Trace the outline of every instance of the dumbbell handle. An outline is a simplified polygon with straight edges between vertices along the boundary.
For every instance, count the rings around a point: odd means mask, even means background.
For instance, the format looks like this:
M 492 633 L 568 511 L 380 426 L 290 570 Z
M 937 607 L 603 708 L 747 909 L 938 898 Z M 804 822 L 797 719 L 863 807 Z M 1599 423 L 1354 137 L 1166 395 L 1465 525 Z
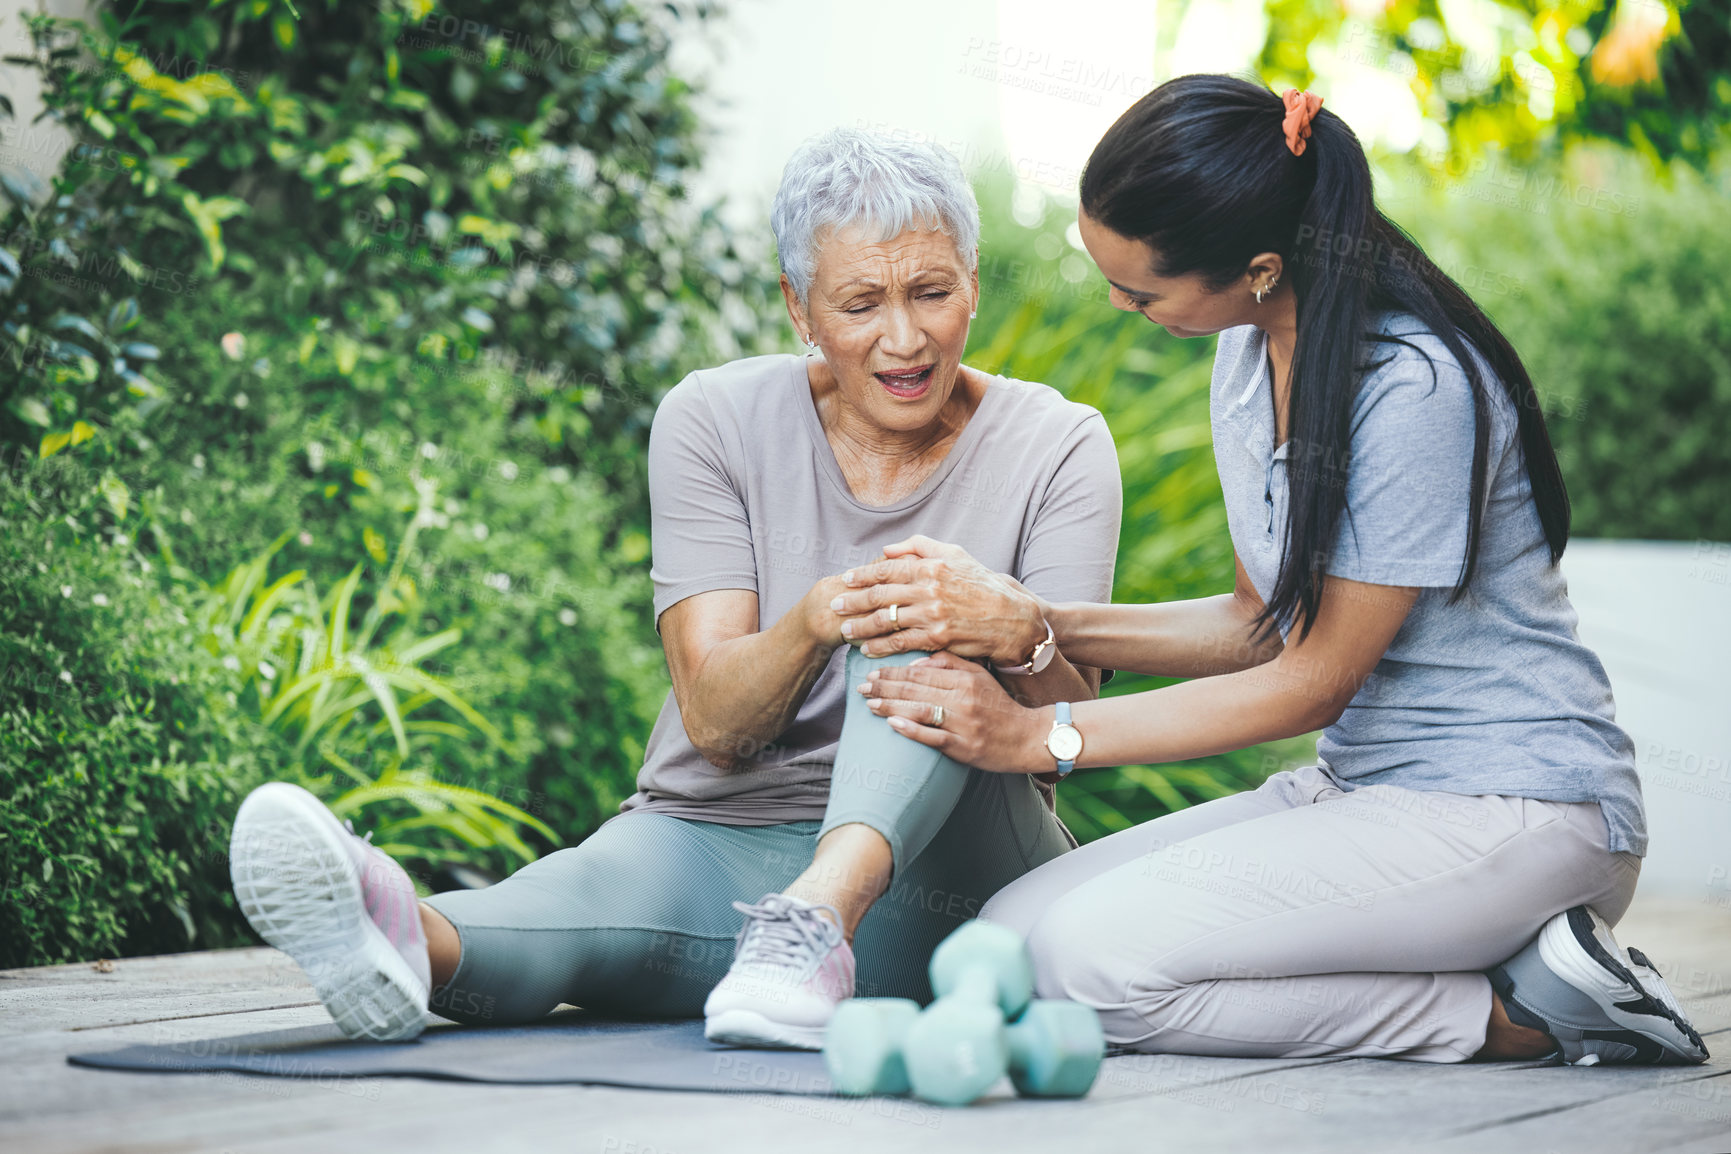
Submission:
M 999 1004 L 999 990 L 996 978 L 988 967 L 980 966 L 973 966 L 964 970 L 948 997 L 990 1004 L 995 1006 Z

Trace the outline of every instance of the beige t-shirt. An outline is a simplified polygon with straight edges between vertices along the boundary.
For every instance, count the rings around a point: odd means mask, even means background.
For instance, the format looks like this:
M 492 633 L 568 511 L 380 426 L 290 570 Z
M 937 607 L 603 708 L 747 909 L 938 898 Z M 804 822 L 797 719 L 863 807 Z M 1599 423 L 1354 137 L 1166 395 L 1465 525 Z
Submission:
M 747 589 L 758 593 L 760 630 L 776 622 L 822 578 L 877 559 L 884 545 L 917 534 L 960 545 L 989 569 L 1008 573 L 1048 600 L 1109 602 L 1122 507 L 1120 474 L 1113 440 L 1100 413 L 1041 384 L 995 376 L 949 453 L 918 491 L 889 506 L 863 505 L 850 491 L 816 414 L 803 357 L 783 354 L 744 359 L 692 373 L 668 393 L 655 414 L 649 452 L 655 618 L 682 599 L 717 589 Z M 726 824 L 759 825 L 822 818 L 844 712 L 845 644 L 837 649 L 790 726 L 762 749 L 741 748 L 746 764 L 728 772 L 709 763 L 688 740 L 675 696 L 669 692 L 649 739 L 636 793 L 622 803 L 621 812 L 637 809 Z

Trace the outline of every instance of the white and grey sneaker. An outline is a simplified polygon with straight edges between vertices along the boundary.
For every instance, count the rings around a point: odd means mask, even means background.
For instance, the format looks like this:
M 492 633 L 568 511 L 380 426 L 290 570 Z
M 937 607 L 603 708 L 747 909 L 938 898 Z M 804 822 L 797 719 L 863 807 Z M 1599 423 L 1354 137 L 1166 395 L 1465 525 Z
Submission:
M 737 939 L 735 958 L 727 974 L 711 992 L 705 1004 L 705 1034 L 708 1040 L 738 1046 L 821 1050 L 829 1020 L 840 1003 L 854 995 L 855 961 L 832 906 L 814 904 L 783 894 L 767 894 L 755 905 L 737 901 L 731 903 L 747 920 Z
M 424 1029 L 430 986 L 429 960 L 413 882 L 398 863 L 340 821 L 312 793 L 292 784 L 277 782 L 258 787 L 243 802 L 234 821 L 230 847 L 230 877 L 243 915 L 266 942 L 290 955 L 309 976 L 321 1001 L 347 1036 L 385 1041 L 409 1040 Z
M 1609 925 L 1588 906 L 1577 906 L 1548 920 L 1533 943 L 1487 973 L 1512 1023 L 1546 1032 L 1556 1043 L 1555 1053 L 1570 1065 L 1614 1064 L 1697 1064 L 1709 1057 L 1701 1037 L 1654 966 L 1637 950 L 1625 951 L 1613 938 Z

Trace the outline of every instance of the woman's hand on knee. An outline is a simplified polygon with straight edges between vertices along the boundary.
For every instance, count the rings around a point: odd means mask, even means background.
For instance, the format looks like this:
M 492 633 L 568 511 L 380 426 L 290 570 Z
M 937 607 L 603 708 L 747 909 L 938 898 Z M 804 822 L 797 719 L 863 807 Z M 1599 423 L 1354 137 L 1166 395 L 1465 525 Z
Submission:
M 947 651 L 964 658 L 988 658 L 1006 666 L 1020 664 L 1046 636 L 1045 610 L 1039 599 L 1011 577 L 994 572 L 959 547 L 918 535 L 885 547 L 883 560 L 857 567 L 842 576 L 847 588 L 830 607 L 843 618 L 843 632 L 868 658 L 913 651 Z
M 858 691 L 865 693 L 872 713 L 885 717 L 897 732 L 939 750 L 957 762 L 994 772 L 1039 773 L 1054 767 L 1043 743 L 1051 724 L 1051 707 L 1029 708 L 1016 703 L 981 665 L 946 652 L 939 652 L 906 666 L 874 669 Z

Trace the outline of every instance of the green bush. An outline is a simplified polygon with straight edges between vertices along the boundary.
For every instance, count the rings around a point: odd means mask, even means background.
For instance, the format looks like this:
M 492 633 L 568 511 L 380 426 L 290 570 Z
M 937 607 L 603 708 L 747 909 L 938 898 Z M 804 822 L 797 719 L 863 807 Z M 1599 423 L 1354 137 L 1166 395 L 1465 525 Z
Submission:
M 285 743 L 236 708 L 241 677 L 208 651 L 186 644 L 189 625 L 184 609 L 159 590 L 160 566 L 145 556 L 82 471 L 8 457 L 0 473 L 0 598 L 0 876 L 6 880 L 5 917 L 0 918 L 0 967 L 242 944 L 248 939 L 229 892 L 226 852 L 229 824 L 241 796 L 289 762 Z
M 67 489 L 135 544 L 140 593 L 162 599 L 157 623 L 197 610 L 196 588 L 248 562 L 286 533 L 281 564 L 319 576 L 321 591 L 365 556 L 354 612 L 373 607 L 389 563 L 379 546 L 434 493 L 406 579 L 415 589 L 414 632 L 461 631 L 465 641 L 434 656 L 435 670 L 503 731 L 503 745 L 470 728 L 417 748 L 406 765 L 377 756 L 350 763 L 359 779 L 413 789 L 364 813 L 433 861 L 453 843 L 410 809 L 469 788 L 512 801 L 547 828 L 522 847 L 531 852 L 586 835 L 629 792 L 667 679 L 650 619 L 643 443 L 656 398 L 691 368 L 756 350 L 770 286 L 708 208 L 688 202 L 683 183 L 700 158 L 692 90 L 667 64 L 673 30 L 707 20 L 709 6 L 560 3 L 176 4 L 97 5 L 91 23 L 29 17 L 49 115 L 76 137 L 50 197 L 8 174 L 0 236 L 0 356 L 0 443 L 66 462 Z M 220 844 L 237 797 L 258 780 L 302 771 L 280 737 L 246 720 L 245 679 L 218 665 L 222 692 L 154 693 L 152 720 L 172 705 L 188 735 L 175 757 L 212 774 L 211 788 L 183 807 L 158 797 L 153 821 Z M 49 744 L 9 745 L 7 803 L 27 829 L 64 817 L 60 800 L 13 781 L 60 781 L 82 757 L 96 789 L 141 789 L 129 767 L 147 756 L 77 753 L 90 709 Z M 85 922 L 124 927 L 170 908 L 176 895 L 138 871 L 138 883 L 67 891 Z M 7 876 L 48 875 L 66 887 L 77 854 L 115 866 L 100 828 L 72 837 Z M 27 573 L 56 514 L 26 502 L 7 511 L 25 531 L 0 538 L 0 563 Z M 90 632 L 78 677 L 100 679 L 136 658 L 139 632 Z M 138 936 L 58 938 L 33 926 L 18 940 L 47 942 L 32 959 L 163 946 Z M 148 634 L 163 668 L 197 660 L 195 629 Z M 192 919 L 228 916 L 225 884 L 185 892 Z M 63 634 L 83 619 L 49 598 L 38 607 Z M 354 778 L 334 772 L 320 788 L 339 804 Z M 0 705 L 41 712 L 10 689 Z
M 414 626 L 421 618 L 419 588 L 404 572 L 430 508 L 433 486 L 423 485 L 423 502 L 398 543 L 389 571 L 374 587 L 361 584 L 361 562 L 323 593 L 303 569 L 271 577 L 270 566 L 288 533 L 206 593 L 194 625 L 203 648 L 242 676 L 246 703 L 255 703 L 260 722 L 292 738 L 296 776 L 344 817 L 371 806 L 364 820 L 377 836 L 372 841 L 411 868 L 486 855 L 502 872 L 538 856 L 522 839 L 519 825 L 557 846 L 559 836 L 532 815 L 483 791 L 439 780 L 435 757 L 451 739 L 464 740 L 477 733 L 511 754 L 499 731 L 448 681 L 427 667 L 428 660 L 459 643 L 462 631 L 454 627 L 423 635 Z M 383 552 L 383 539 L 369 539 L 369 547 Z
M 1509 336 L 1535 380 L 1573 504 L 1573 535 L 1584 537 L 1731 541 L 1731 503 L 1724 498 L 1731 471 L 1731 293 L 1722 274 L 1722 254 L 1731 250 L 1731 218 L 1725 211 L 1731 173 L 1724 165 L 1707 178 L 1679 164 L 1661 175 L 1637 157 L 1584 149 L 1562 166 L 1525 173 L 1493 162 L 1487 177 L 1419 195 L 1401 204 L 1401 218 L 1440 263 L 1457 275 Z

